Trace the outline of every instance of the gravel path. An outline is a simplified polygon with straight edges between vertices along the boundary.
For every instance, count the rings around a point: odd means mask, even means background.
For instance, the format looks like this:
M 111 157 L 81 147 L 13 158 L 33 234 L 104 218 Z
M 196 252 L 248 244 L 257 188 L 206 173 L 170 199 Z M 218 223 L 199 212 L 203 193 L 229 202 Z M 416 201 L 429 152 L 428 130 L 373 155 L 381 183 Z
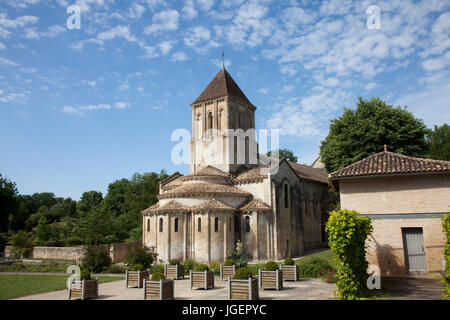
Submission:
M 260 299 L 303 300 L 330 300 L 335 298 L 333 292 L 336 288 L 335 284 L 326 283 L 318 279 L 304 279 L 297 282 L 284 282 L 284 289 L 279 291 L 273 290 L 260 290 Z M 207 290 L 201 289 L 190 289 L 190 282 L 188 278 L 175 281 L 175 299 L 186 300 L 228 300 L 227 286 L 227 282 L 222 282 L 219 277 L 215 277 L 215 288 Z M 143 300 L 143 289 L 135 288 L 125 288 L 125 280 L 99 284 L 99 300 Z M 58 291 L 33 295 L 16 299 L 17 300 L 67 300 L 68 294 L 67 289 Z

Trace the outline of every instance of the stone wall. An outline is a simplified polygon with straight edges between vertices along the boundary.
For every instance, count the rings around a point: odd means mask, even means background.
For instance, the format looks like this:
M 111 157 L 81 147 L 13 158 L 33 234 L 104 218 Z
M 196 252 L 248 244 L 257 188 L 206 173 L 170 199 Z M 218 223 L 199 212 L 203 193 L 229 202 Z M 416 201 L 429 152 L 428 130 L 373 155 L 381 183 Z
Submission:
M 31 258 L 36 259 L 44 259 L 67 260 L 72 260 L 78 263 L 83 259 L 84 255 L 84 247 L 48 247 L 34 246 L 32 252 Z M 131 243 L 116 243 L 118 244 L 104 245 L 98 246 L 109 253 L 113 263 L 123 262 L 128 248 L 133 244 Z M 11 246 L 6 246 L 4 251 L 7 258 L 11 257 Z
M 445 236 L 442 230 L 442 220 L 439 218 L 425 218 L 421 219 L 373 219 L 372 223 L 374 230 L 367 242 L 368 250 L 367 259 L 370 265 L 375 265 L 379 267 L 383 276 L 406 276 L 405 255 L 402 233 L 402 228 L 414 228 L 419 227 L 423 229 L 423 233 L 428 274 L 438 273 L 441 269 L 441 262 L 444 258 L 443 253 L 445 240 Z

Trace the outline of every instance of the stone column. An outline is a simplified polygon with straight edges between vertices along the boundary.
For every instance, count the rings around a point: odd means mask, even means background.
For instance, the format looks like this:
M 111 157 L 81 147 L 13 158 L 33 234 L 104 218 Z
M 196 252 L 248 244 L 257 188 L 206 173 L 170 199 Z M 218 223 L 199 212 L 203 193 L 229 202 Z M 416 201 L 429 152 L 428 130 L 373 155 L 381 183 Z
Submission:
M 228 223 L 229 217 L 224 212 L 224 224 L 223 228 L 224 236 L 224 250 L 223 255 L 224 253 L 224 261 L 228 255 L 228 241 L 229 237 L 228 230 Z
M 187 232 L 188 234 L 187 223 L 187 213 L 184 213 L 183 220 L 184 218 L 184 226 L 183 230 L 184 234 L 184 238 L 183 247 L 184 245 L 183 252 L 183 260 L 186 260 L 188 255 L 187 249 L 188 239 Z
M 271 243 L 270 238 L 271 240 L 270 233 L 270 223 L 269 214 L 267 213 L 265 213 L 266 227 L 266 235 L 267 249 L 266 247 L 267 254 L 266 259 L 269 260 L 271 259 Z
M 167 258 L 169 262 L 171 258 L 171 215 L 169 212 L 167 215 L 168 224 L 167 229 L 168 227 L 167 244 Z
M 252 212 L 253 219 L 252 219 L 255 223 L 256 229 L 255 227 L 253 246 L 253 259 L 255 260 L 259 260 L 259 244 L 258 246 L 259 241 L 258 237 L 259 233 L 258 220 L 258 212 L 254 211 L 255 212 Z

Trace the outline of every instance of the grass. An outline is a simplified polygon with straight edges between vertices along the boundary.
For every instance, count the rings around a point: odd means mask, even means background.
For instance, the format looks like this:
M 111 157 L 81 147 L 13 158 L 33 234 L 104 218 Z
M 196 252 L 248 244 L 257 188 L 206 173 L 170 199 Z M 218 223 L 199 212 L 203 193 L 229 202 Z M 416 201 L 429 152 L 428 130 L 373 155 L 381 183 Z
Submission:
M 27 296 L 35 294 L 67 289 L 66 282 L 69 276 L 59 276 L 37 275 L 0 275 L 0 300 L 10 299 Z M 123 280 L 123 277 L 99 277 L 99 283 L 103 283 L 115 281 Z

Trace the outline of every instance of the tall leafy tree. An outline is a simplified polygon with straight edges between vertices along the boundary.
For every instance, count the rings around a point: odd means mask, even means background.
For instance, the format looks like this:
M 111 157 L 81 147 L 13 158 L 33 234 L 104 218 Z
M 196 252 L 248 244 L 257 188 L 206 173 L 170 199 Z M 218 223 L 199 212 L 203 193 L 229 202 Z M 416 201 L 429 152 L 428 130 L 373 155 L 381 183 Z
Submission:
M 390 151 L 411 156 L 423 157 L 427 155 L 427 145 L 425 137 L 427 130 L 422 120 L 417 118 L 405 108 L 392 106 L 377 98 L 373 98 L 368 101 L 360 98 L 355 110 L 346 108 L 342 116 L 331 121 L 329 134 L 321 144 L 320 154 L 328 172 L 333 172 L 369 156 L 382 151 L 385 143 Z
M 287 161 L 296 162 L 298 161 L 297 155 L 296 157 L 293 152 L 294 151 L 292 151 L 288 149 L 278 149 L 278 157 L 279 159 L 283 158 L 287 160 Z M 273 150 L 268 152 L 267 151 L 267 156 L 271 157 L 269 156 L 275 155 L 275 154 L 277 150 Z
M 15 183 L 11 181 L 4 177 L 0 173 L 0 232 L 10 231 L 12 225 L 14 214 L 16 213 L 18 205 L 16 197 L 18 193 Z
M 51 228 L 46 219 L 45 216 L 41 216 L 38 222 L 35 232 L 36 239 L 38 243 L 42 245 L 43 244 L 50 239 L 51 235 Z
M 444 124 L 441 126 L 434 126 L 434 130 L 430 130 L 427 134 L 427 142 L 428 140 L 430 155 L 429 153 L 430 158 L 438 160 L 443 160 L 450 161 L 450 127 L 448 124 Z

